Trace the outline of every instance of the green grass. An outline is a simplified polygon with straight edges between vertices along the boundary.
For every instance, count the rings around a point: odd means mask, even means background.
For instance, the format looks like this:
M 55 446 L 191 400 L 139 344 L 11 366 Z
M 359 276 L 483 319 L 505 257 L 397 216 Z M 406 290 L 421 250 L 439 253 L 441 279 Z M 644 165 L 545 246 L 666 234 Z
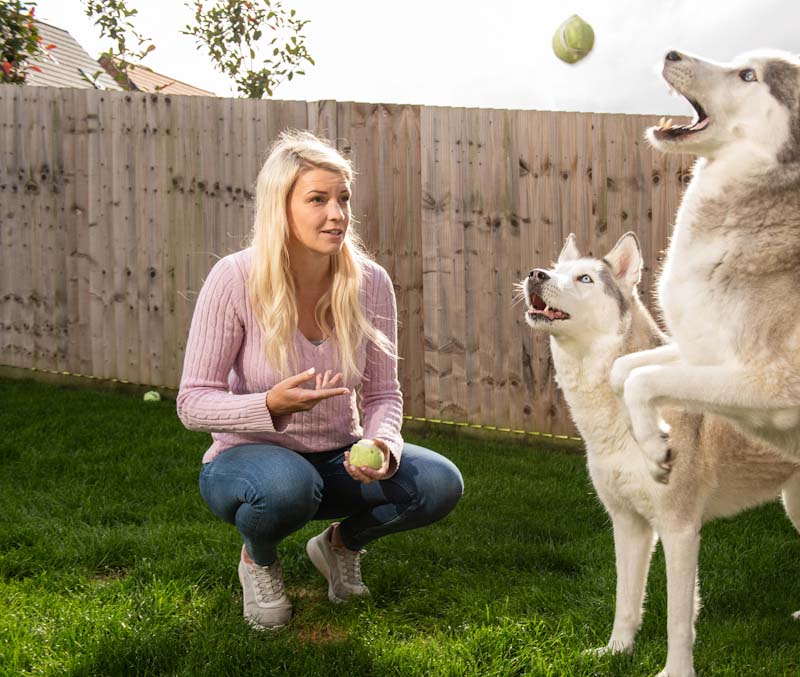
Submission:
M 295 617 L 288 629 L 266 634 L 250 630 L 242 620 L 236 568 L 240 544 L 234 529 L 213 517 L 202 502 L 195 482 L 208 435 L 185 431 L 177 419 L 172 402 L 144 403 L 137 397 L 52 386 L 0 379 L 0 675 L 298 675 L 541 676 L 652 675 L 662 668 L 666 653 L 665 579 L 661 553 L 654 558 L 645 621 L 633 656 L 583 657 L 581 651 L 606 642 L 613 618 L 614 578 L 611 526 L 591 488 L 581 455 L 546 449 L 436 437 L 408 438 L 444 453 L 461 468 L 467 490 L 457 509 L 439 524 L 372 543 L 363 566 L 373 597 L 336 608 L 327 601 L 325 584 L 304 555 L 304 542 L 324 526 L 314 522 L 282 544 L 281 555 L 287 587 L 295 606 Z M 777 504 L 705 528 L 701 558 L 701 584 L 705 605 L 698 623 L 696 662 L 699 675 L 797 675 L 800 671 L 800 626 L 788 616 L 800 606 L 800 540 Z

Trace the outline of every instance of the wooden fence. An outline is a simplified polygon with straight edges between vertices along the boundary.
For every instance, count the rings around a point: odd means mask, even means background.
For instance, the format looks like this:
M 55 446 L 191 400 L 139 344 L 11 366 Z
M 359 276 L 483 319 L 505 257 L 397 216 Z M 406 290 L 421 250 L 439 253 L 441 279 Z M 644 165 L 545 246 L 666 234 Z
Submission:
M 654 154 L 641 136 L 656 117 L 320 102 L 259 101 L 1 85 L 0 104 L 0 363 L 176 388 L 180 378 L 186 335 L 196 294 L 214 260 L 245 245 L 251 225 L 254 181 L 271 140 L 285 127 L 306 128 L 335 139 L 338 147 L 353 159 L 357 172 L 352 209 L 369 249 L 393 277 L 398 297 L 402 383 L 408 416 L 567 435 L 574 432 L 564 404 L 554 385 L 546 339 L 532 336 L 523 321 L 521 306 L 512 305 L 513 285 L 531 269 L 554 260 L 568 232 L 575 232 L 582 250 L 604 254 L 627 229 L 638 232 L 647 262 L 641 289 L 646 301 L 689 168 L 689 158 Z

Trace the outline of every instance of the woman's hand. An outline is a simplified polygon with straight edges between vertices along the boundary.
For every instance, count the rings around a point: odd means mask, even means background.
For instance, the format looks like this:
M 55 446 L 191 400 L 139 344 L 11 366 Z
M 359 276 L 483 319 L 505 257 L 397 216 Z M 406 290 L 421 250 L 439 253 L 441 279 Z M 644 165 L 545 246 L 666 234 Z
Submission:
M 337 373 L 331 377 L 331 370 L 326 370 L 324 375 L 317 374 L 314 389 L 301 386 L 315 378 L 314 373 L 316 369 L 312 368 L 299 374 L 289 377 L 278 383 L 267 392 L 266 405 L 273 417 L 277 417 L 297 412 L 310 410 L 321 401 L 328 398 L 349 393 L 349 388 L 335 387 L 342 380 L 342 373 Z
M 379 469 L 375 469 L 365 466 L 352 466 L 349 462 L 350 451 L 345 451 L 344 467 L 350 476 L 359 481 L 366 484 L 385 479 L 389 471 L 391 459 L 391 453 L 387 445 L 381 439 L 373 439 L 372 442 L 382 450 L 384 459 L 382 465 Z

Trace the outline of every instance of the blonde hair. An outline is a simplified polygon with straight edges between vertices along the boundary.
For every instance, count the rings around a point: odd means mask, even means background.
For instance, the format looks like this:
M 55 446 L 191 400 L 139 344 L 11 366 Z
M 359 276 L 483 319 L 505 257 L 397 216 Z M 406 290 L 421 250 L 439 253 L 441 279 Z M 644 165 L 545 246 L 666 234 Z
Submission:
M 291 272 L 287 245 L 290 233 L 287 215 L 287 197 L 301 173 L 318 168 L 340 173 L 349 184 L 354 177 L 351 163 L 326 141 L 306 131 L 286 130 L 275 141 L 257 179 L 255 202 L 255 216 L 251 244 L 254 251 L 253 264 L 248 283 L 249 294 L 255 317 L 264 335 L 264 353 L 273 368 L 285 378 L 298 368 L 294 340 L 298 325 L 295 284 Z M 367 320 L 360 303 L 365 264 L 369 257 L 352 223 L 346 232 L 342 248 L 332 259 L 333 282 L 330 289 L 318 302 L 314 313 L 316 322 L 337 344 L 345 381 L 362 375 L 357 365 L 356 354 L 365 337 L 387 354 L 395 357 L 395 351 L 390 339 Z M 329 310 L 333 317 L 335 332 L 329 327 L 326 319 Z

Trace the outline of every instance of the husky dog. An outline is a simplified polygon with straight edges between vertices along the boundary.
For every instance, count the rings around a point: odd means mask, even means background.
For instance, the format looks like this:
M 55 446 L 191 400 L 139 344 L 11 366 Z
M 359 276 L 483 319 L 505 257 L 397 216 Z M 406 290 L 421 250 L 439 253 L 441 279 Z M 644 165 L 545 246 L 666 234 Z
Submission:
M 681 204 L 658 287 L 658 298 L 671 343 L 620 360 L 611 371 L 612 389 L 625 401 L 634 435 L 642 447 L 651 475 L 666 483 L 677 451 L 655 407 L 673 406 L 723 414 L 756 439 L 766 441 L 791 458 L 800 459 L 800 323 L 798 319 L 800 283 L 800 59 L 789 54 L 763 51 L 749 53 L 728 64 L 718 64 L 672 50 L 666 55 L 662 76 L 696 109 L 697 121 L 685 126 L 660 125 L 646 132 L 652 145 L 663 152 L 691 153 L 699 157 Z
M 612 520 L 616 557 L 616 612 L 610 639 L 597 653 L 631 651 L 642 617 L 647 574 L 656 539 L 660 537 L 664 547 L 668 589 L 668 651 L 666 665 L 660 676 L 687 677 L 694 675 L 693 660 L 694 623 L 699 607 L 697 569 L 701 523 L 734 513 L 777 498 L 781 490 L 790 520 L 800 531 L 800 466 L 785 460 L 767 445 L 746 437 L 720 416 L 671 409 L 664 413 L 671 426 L 671 445 L 676 452 L 669 485 L 652 481 L 640 449 L 631 433 L 621 405 L 610 388 L 609 375 L 615 359 L 630 353 L 665 345 L 664 337 L 636 294 L 642 262 L 637 237 L 627 232 L 604 259 L 581 257 L 571 234 L 553 269 L 534 269 L 519 286 L 527 303 L 525 319 L 534 330 L 548 332 L 557 381 L 563 392 L 574 421 L 586 444 L 588 471 L 596 491 Z

